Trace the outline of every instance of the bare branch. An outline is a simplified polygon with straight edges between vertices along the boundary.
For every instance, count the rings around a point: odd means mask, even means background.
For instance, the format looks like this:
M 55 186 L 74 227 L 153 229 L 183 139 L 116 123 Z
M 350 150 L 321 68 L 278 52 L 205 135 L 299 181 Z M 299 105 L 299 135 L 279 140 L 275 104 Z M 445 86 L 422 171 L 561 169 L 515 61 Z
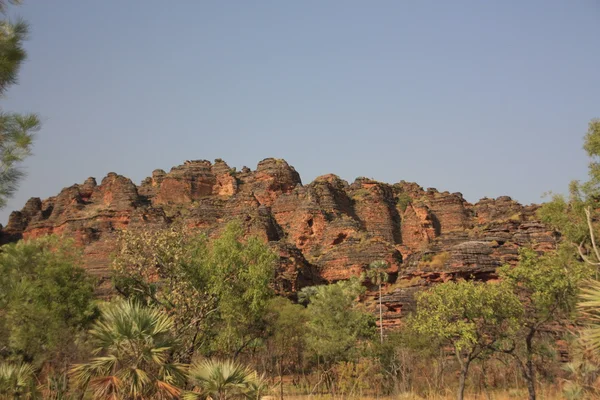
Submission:
M 574 243 L 573 244 L 578 250 L 578 252 L 581 258 L 588 264 L 594 266 L 600 266 L 600 262 L 594 262 L 591 260 L 584 254 L 583 249 L 583 243 L 585 242 L 582 242 L 582 243 L 578 245 Z
M 589 206 L 584 209 L 584 210 L 590 235 L 593 250 L 596 256 L 596 260 L 600 260 L 600 253 L 596 245 L 594 232 L 591 217 L 591 213 L 590 208 Z M 599 264 L 595 264 L 593 265 L 597 265 Z

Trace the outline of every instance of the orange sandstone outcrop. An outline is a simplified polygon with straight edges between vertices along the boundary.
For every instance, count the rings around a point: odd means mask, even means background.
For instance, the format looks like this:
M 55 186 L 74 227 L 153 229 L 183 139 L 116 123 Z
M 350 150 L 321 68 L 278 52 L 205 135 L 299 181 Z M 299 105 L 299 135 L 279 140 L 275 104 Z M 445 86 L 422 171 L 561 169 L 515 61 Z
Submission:
M 241 220 L 249 235 L 255 235 L 268 242 L 280 255 L 278 290 L 293 293 L 303 286 L 345 279 L 361 273 L 371 261 L 383 259 L 389 262 L 390 283 L 384 289 L 385 323 L 390 326 L 397 324 L 400 316 L 414 308 L 414 293 L 430 284 L 457 278 L 494 279 L 497 266 L 516 261 L 519 247 L 531 246 L 543 252 L 555 247 L 557 237 L 535 218 L 536 205 L 523 206 L 508 197 L 481 200 L 474 205 L 465 201 L 460 193 L 440 192 L 403 181 L 392 185 L 364 178 L 357 179 L 351 184 L 332 174 L 319 177 L 304 186 L 297 171 L 283 160 L 269 158 L 260 162 L 255 170 L 230 168 L 224 161 L 187 161 L 168 172 L 156 170 L 138 186 L 125 177 L 110 172 L 98 185 L 94 178 L 62 190 L 57 196 L 46 199 L 31 198 L 21 210 L 13 212 L 6 227 L 1 232 L 2 243 L 49 234 L 71 236 L 83 250 L 87 269 L 100 279 L 99 291 L 106 292 L 110 289 L 110 255 L 115 249 L 117 232 L 124 229 L 157 228 L 178 224 L 216 233 L 230 220 Z M 367 301 L 376 300 L 376 290 Z

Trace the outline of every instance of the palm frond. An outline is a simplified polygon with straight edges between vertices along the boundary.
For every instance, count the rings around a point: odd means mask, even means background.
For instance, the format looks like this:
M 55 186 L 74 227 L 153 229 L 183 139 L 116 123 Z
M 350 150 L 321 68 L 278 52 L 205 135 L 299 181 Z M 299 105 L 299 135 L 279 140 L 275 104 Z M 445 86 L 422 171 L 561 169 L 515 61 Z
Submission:
M 70 372 L 78 386 L 84 389 L 89 388 L 96 399 L 103 399 L 109 396 L 117 396 L 135 399 L 152 398 L 157 395 L 163 398 L 177 398 L 179 390 L 178 386 L 185 382 L 185 367 L 180 364 L 170 363 L 171 350 L 174 343 L 170 335 L 173 323 L 169 317 L 157 309 L 143 306 L 133 301 L 121 301 L 103 306 L 101 316 L 89 333 L 97 345 L 95 352 L 97 356 L 85 364 L 75 366 Z
M 600 281 L 594 280 L 589 280 L 582 289 L 580 297 L 581 301 L 578 305 L 579 310 L 580 310 L 586 324 L 586 328 L 581 333 L 581 339 L 583 343 L 592 350 L 598 352 L 600 349 Z
M 185 399 L 198 399 L 219 398 L 223 395 L 234 396 L 246 398 L 253 398 L 266 390 L 266 383 L 255 371 L 248 367 L 230 360 L 214 360 L 208 359 L 192 364 L 189 369 L 188 376 L 190 381 L 196 388 L 197 392 L 186 392 L 183 397 Z

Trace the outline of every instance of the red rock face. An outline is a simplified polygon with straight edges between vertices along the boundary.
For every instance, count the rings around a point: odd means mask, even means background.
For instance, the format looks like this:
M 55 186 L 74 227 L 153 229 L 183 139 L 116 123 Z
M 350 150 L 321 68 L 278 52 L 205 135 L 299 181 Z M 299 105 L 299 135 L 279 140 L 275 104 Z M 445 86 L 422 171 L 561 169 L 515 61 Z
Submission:
M 281 257 L 277 286 L 280 291 L 295 292 L 303 286 L 345 279 L 358 275 L 373 261 L 383 259 L 389 262 L 390 283 L 384 289 L 385 325 L 394 326 L 402 315 L 414 308 L 413 293 L 432 283 L 458 278 L 494 279 L 497 266 L 516 262 L 519 247 L 530 246 L 540 251 L 552 250 L 556 243 L 556 236 L 535 218 L 536 206 L 523 206 L 506 197 L 484 199 L 473 205 L 465 201 L 460 193 L 440 192 L 403 181 L 392 185 L 361 178 L 350 184 L 333 175 L 324 175 L 303 186 L 299 174 L 284 161 L 270 158 L 260 162 L 254 172 L 245 167 L 238 172 L 222 161 L 188 161 L 168 172 L 156 170 L 138 186 L 125 177 L 110 172 L 98 185 L 94 178 L 62 190 L 57 196 L 44 200 L 32 197 L 21 211 L 14 211 L 1 234 L 2 243 L 54 233 L 71 237 L 83 248 L 87 270 L 100 278 L 100 293 L 109 293 L 110 255 L 115 249 L 117 231 L 125 229 L 158 228 L 176 224 L 199 228 L 214 236 L 228 221 L 239 220 L 245 225 L 248 235 L 255 235 L 270 243 Z

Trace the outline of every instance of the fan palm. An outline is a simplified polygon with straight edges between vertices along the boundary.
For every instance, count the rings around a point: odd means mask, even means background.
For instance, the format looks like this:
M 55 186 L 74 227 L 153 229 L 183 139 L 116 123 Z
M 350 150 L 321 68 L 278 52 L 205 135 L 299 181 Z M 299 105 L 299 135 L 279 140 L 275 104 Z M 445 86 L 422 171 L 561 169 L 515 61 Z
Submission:
M 372 283 L 378 285 L 379 291 L 379 308 L 380 330 L 380 338 L 382 344 L 383 342 L 383 332 L 382 309 L 382 285 L 388 281 L 389 277 L 386 271 L 388 269 L 388 265 L 386 261 L 382 260 L 378 260 L 373 262 L 369 265 L 369 269 L 366 271 L 366 275 Z
M 219 400 L 242 399 L 260 399 L 267 389 L 266 384 L 262 378 L 253 370 L 248 367 L 233 361 L 204 360 L 191 365 L 188 372 L 188 376 L 190 383 L 194 385 L 194 391 L 186 392 L 183 396 L 183 400 Z
M 169 357 L 174 345 L 170 331 L 173 326 L 172 320 L 158 309 L 142 306 L 134 302 L 121 301 L 110 305 L 104 309 L 100 318 L 89 333 L 98 345 L 93 354 L 98 356 L 85 364 L 76 365 L 71 372 L 76 383 L 92 393 L 93 399 L 125 399 L 129 400 L 148 399 L 176 399 L 180 394 L 179 386 L 185 381 L 183 365 L 169 362 Z
M 600 281 L 596 280 L 591 280 L 582 290 L 580 298 L 580 302 L 578 306 L 586 320 L 587 324 L 586 328 L 582 333 L 582 339 L 585 345 L 596 352 L 600 352 Z
M 0 399 L 32 399 L 37 398 L 38 393 L 36 385 L 36 380 L 33 368 L 28 364 L 0 363 Z

